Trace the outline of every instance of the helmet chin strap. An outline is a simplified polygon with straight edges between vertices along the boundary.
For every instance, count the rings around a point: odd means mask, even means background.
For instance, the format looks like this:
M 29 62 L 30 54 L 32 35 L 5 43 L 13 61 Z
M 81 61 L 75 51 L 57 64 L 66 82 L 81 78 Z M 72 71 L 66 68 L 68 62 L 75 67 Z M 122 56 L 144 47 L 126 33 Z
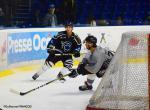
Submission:
M 88 50 L 92 51 L 91 50 L 95 47 L 93 46 L 91 46 L 91 48 L 90 46 Z
M 90 51 L 92 47 L 89 47 L 89 49 Z
M 94 45 L 88 48 L 90 49 L 87 50 L 90 50 L 92 54 L 94 52 L 96 47 Z

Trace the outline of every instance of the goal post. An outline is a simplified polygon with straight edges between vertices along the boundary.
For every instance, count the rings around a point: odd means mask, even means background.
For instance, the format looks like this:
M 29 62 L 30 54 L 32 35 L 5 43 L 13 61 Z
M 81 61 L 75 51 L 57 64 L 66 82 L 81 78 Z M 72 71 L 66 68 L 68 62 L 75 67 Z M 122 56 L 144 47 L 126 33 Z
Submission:
M 150 32 L 148 35 L 148 89 L 149 95 L 148 93 L 149 98 L 148 96 L 149 100 L 148 99 L 149 102 L 149 108 L 148 109 L 150 110 Z
M 150 110 L 150 97 L 149 99 L 150 93 L 150 73 L 149 75 L 150 67 L 150 32 L 127 32 L 122 34 L 122 38 L 115 55 L 110 64 L 106 72 L 96 90 L 91 98 L 87 107 L 86 110 Z

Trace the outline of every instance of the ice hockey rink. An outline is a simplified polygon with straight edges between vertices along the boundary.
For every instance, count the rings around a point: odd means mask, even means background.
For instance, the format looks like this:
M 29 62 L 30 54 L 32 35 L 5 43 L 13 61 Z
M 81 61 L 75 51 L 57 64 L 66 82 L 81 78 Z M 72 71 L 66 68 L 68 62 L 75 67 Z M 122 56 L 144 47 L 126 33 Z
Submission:
M 54 68 L 48 71 L 44 74 L 39 77 L 38 80 L 34 81 L 31 78 L 35 72 L 39 69 L 39 63 L 33 64 L 35 60 L 43 60 L 47 57 L 45 53 L 46 53 L 46 44 L 49 39 L 59 31 L 62 31 L 63 28 L 36 28 L 30 29 L 19 29 L 1 30 L 0 50 L 0 70 L 4 70 L 0 72 L 0 110 L 84 110 L 89 102 L 89 100 L 93 94 L 97 87 L 100 81 L 97 77 L 93 85 L 93 91 L 87 91 L 83 92 L 78 90 L 79 86 L 84 84 L 85 79 L 86 81 L 86 76 L 79 76 L 73 79 L 71 78 L 66 78 L 67 81 L 65 83 L 61 83 L 58 81 L 52 83 L 41 88 L 26 95 L 22 96 L 10 92 L 10 88 L 20 92 L 25 92 L 35 88 L 48 82 L 56 78 L 57 75 L 61 68 Z M 114 26 L 110 27 L 77 27 L 73 29 L 77 32 L 79 36 L 82 36 L 82 42 L 88 34 L 95 35 L 98 39 L 98 45 L 105 47 L 111 47 L 110 50 L 115 50 L 118 46 L 123 32 L 134 31 L 149 31 L 149 26 Z M 19 67 L 22 66 L 18 63 L 29 64 L 28 66 Z M 11 68 L 9 67 L 16 64 L 17 68 Z M 8 67 L 11 70 L 5 70 Z M 28 44 L 26 47 L 26 42 Z M 21 43 L 24 42 L 25 40 L 25 43 Z M 83 52 L 85 51 L 80 51 Z
M 3 77 L 0 77 L 0 98 L 1 96 L 0 103 L 0 108 L 3 110 L 85 110 L 86 107 L 90 98 L 97 87 L 100 80 L 101 79 L 96 78 L 96 79 L 93 86 L 94 87 L 92 91 L 80 91 L 79 92 L 78 87 L 83 84 L 86 79 L 86 76 L 79 76 L 75 78 L 66 78 L 66 82 L 62 83 L 58 81 L 49 84 L 37 90 L 23 96 L 10 92 L 10 88 L 16 90 L 20 92 L 25 92 L 29 90 L 37 87 L 43 84 L 56 78 L 57 73 L 58 73 L 61 68 L 59 67 L 49 70 L 44 74 L 40 76 L 38 80 L 34 81 L 31 78 L 34 73 L 38 70 L 39 66 L 35 66 L 33 65 L 28 67 L 14 68 L 10 70 L 14 73 Z M 34 66 L 34 69 L 32 69 L 32 66 Z

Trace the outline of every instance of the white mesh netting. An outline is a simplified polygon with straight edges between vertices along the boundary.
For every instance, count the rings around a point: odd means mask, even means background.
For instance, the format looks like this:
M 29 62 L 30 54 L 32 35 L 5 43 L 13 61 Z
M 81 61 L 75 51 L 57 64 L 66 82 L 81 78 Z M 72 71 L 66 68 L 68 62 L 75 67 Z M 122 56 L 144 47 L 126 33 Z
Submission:
M 102 110 L 99 108 L 106 109 L 111 109 L 118 110 L 116 109 L 127 110 L 148 110 L 149 108 L 149 104 L 148 77 L 148 32 L 127 32 L 129 33 L 125 33 L 122 35 L 122 39 L 114 57 L 109 66 L 99 85 L 97 89 L 90 100 L 88 105 L 87 110 Z M 96 108 L 94 109 L 91 108 Z

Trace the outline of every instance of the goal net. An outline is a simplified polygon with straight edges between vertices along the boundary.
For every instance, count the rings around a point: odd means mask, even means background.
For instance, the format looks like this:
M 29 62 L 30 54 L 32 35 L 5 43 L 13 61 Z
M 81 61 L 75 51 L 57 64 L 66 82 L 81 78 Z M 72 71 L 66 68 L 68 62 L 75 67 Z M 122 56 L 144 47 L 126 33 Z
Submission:
M 150 56 L 149 58 L 150 52 L 150 36 L 149 32 L 125 32 L 127 33 L 123 33 L 121 42 L 120 43 L 115 55 L 110 64 L 97 89 L 94 93 L 90 100 L 86 110 L 150 110 L 150 104 L 149 106 L 150 98 L 149 100 L 150 91 L 149 93 L 150 83 L 150 77 L 149 72 L 150 64 L 149 66 L 150 60 Z

